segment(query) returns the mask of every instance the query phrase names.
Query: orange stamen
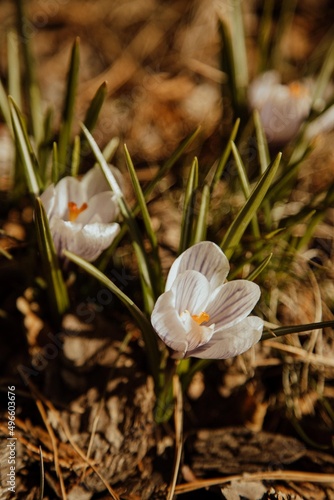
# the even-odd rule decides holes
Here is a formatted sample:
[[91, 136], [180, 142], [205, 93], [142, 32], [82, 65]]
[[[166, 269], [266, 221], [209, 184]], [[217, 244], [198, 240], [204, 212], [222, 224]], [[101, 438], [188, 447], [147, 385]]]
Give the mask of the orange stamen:
[[192, 317], [196, 323], [198, 323], [200, 325], [204, 322], [205, 322], [209, 321], [210, 317], [209, 314], [204, 311], [203, 311], [198, 315], [192, 315]]
[[68, 202], [69, 217], [69, 221], [73, 222], [74, 221], [76, 220], [80, 213], [81, 213], [88, 208], [88, 204], [87, 203], [83, 203], [81, 207], [79, 208], [75, 202]]
[[291, 94], [295, 97], [302, 97], [306, 95], [307, 94], [307, 90], [305, 86], [302, 84], [296, 81], [292, 81], [288, 86]]

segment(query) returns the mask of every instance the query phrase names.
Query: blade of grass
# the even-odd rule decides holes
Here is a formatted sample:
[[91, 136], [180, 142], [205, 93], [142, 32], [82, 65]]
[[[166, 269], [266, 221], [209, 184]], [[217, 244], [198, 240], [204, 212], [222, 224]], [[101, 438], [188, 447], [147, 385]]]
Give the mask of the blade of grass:
[[124, 145], [124, 149], [126, 162], [137, 201], [139, 205], [143, 220], [147, 236], [149, 240], [152, 250], [153, 263], [154, 271], [154, 282], [158, 285], [156, 288], [158, 294], [162, 293], [162, 283], [161, 281], [162, 273], [158, 251], [158, 243], [156, 235], [153, 230], [150, 217], [145, 199], [130, 155], [126, 145]]
[[107, 181], [115, 195], [122, 215], [128, 227], [132, 239], [132, 243], [137, 256], [140, 272], [140, 277], [143, 290], [144, 305], [147, 313], [151, 312], [153, 308], [156, 296], [155, 291], [155, 285], [154, 278], [151, 274], [151, 267], [148, 261], [148, 257], [143, 244], [143, 239], [137, 224], [132, 213], [126, 203], [121, 190], [104, 157], [93, 137], [84, 125], [82, 124], [82, 129], [100, 167]]
[[9, 260], [12, 260], [13, 258], [13, 257], [8, 251], [3, 248], [0, 247], [0, 254]]
[[13, 129], [16, 140], [16, 144], [24, 170], [29, 192], [37, 196], [39, 194], [41, 183], [37, 169], [37, 161], [32, 148], [26, 129], [23, 118], [13, 99], [9, 97]]
[[43, 123], [43, 137], [37, 153], [38, 157], [38, 162], [40, 167], [41, 177], [44, 186], [48, 181], [48, 170], [50, 154], [50, 145], [52, 144], [53, 130], [53, 108], [49, 107], [46, 112]]
[[96, 279], [112, 292], [125, 306], [142, 331], [143, 338], [145, 343], [145, 347], [151, 372], [157, 388], [159, 383], [159, 371], [160, 355], [157, 342], [157, 336], [151, 324], [143, 313], [129, 297], [98, 269], [80, 257], [70, 252], [65, 250], [64, 254], [68, 259], [76, 264]]
[[[253, 117], [255, 128], [260, 166], [261, 174], [263, 174], [271, 161], [267, 140], [262, 125], [260, 117], [258, 110], [254, 110]], [[264, 203], [265, 221], [267, 229], [271, 228], [272, 224], [272, 217], [271, 208], [268, 200], [265, 200]]]
[[333, 40], [327, 51], [327, 53], [319, 74], [317, 78], [314, 90], [312, 96], [312, 104], [311, 108], [315, 111], [322, 111], [324, 107], [324, 103], [323, 96], [330, 81], [333, 73], [334, 67], [334, 42]]
[[196, 223], [195, 231], [195, 235], [192, 241], [192, 245], [193, 244], [197, 243], [206, 239], [207, 227], [207, 219], [209, 210], [210, 202], [210, 185], [205, 184], [202, 191], [201, 203], [200, 206], [198, 216]]
[[310, 331], [328, 327], [334, 328], [334, 320], [329, 321], [325, 321], [307, 324], [286, 326], [277, 328], [270, 330], [264, 331], [262, 335], [261, 340], [275, 339], [275, 338], [290, 334], [307, 332]]
[[240, 123], [240, 117], [235, 122], [231, 133], [228, 141], [222, 155], [221, 156], [216, 170], [212, 181], [210, 187], [210, 191], [213, 191], [217, 183], [220, 179], [222, 175], [226, 165], [231, 152], [231, 141], [235, 141], [238, 131]]
[[87, 111], [83, 122], [87, 129], [91, 132], [95, 126], [101, 109], [107, 94], [107, 83], [103, 82], [97, 90], [95, 95], [92, 100]]
[[112, 159], [116, 152], [119, 145], [119, 138], [115, 137], [116, 138], [112, 138], [107, 144], [103, 150], [102, 153], [104, 157], [107, 162], [111, 162]]
[[267, 0], [263, 5], [263, 12], [261, 17], [260, 24], [258, 31], [259, 35], [258, 36], [257, 45], [259, 49], [259, 62], [258, 66], [257, 75], [268, 69], [268, 56], [271, 44], [270, 38], [273, 20], [272, 19], [274, 4], [274, 0]]
[[281, 64], [282, 55], [281, 44], [283, 37], [287, 31], [291, 28], [292, 23], [297, 4], [297, 0], [283, 0], [281, 3], [281, 8], [274, 39], [274, 45], [272, 49], [271, 60], [271, 67], [276, 68], [280, 68]]
[[10, 29], [7, 36], [8, 58], [8, 86], [9, 94], [13, 97], [19, 108], [21, 108], [21, 77], [19, 53], [19, 47], [18, 38], [16, 32]]
[[79, 135], [77, 135], [76, 137], [75, 135], [72, 153], [71, 168], [71, 176], [75, 177], [79, 174], [80, 158], [81, 144], [81, 140]]
[[198, 186], [198, 161], [196, 157], [195, 157], [191, 166], [188, 179], [184, 196], [183, 211], [182, 215], [181, 230], [180, 242], [179, 247], [179, 253], [181, 253], [191, 245], [191, 241], [193, 233], [194, 213], [195, 208], [195, 204], [196, 190]]
[[120, 207], [123, 211], [124, 209], [123, 203], [125, 203], [122, 191], [115, 177], [111, 171], [107, 162], [104, 156], [92, 135], [82, 122], [81, 127], [86, 138], [95, 156], [95, 158], [103, 173], [111, 189], [117, 197], [121, 204]]
[[328, 189], [325, 198], [321, 204], [322, 205], [314, 214], [310, 219], [309, 223], [307, 225], [304, 235], [300, 239], [296, 247], [297, 250], [299, 251], [307, 245], [312, 237], [315, 230], [318, 225], [322, 220], [324, 218], [328, 208], [332, 208], [334, 201], [334, 182]]
[[265, 172], [260, 179], [246, 203], [239, 212], [236, 218], [229, 228], [221, 243], [221, 247], [225, 252], [227, 257], [230, 258], [233, 254], [235, 248], [241, 240], [243, 234], [252, 218], [264, 199], [278, 168], [281, 158], [281, 153], [279, 153], [274, 161], [270, 164]]
[[[247, 201], [250, 195], [250, 187], [244, 164], [237, 148], [233, 141], [231, 145], [233, 155], [235, 160], [241, 184], [242, 190]], [[252, 230], [253, 234], [256, 239], [260, 239], [260, 232], [256, 214], [255, 214], [251, 221]]]
[[242, 4], [242, 0], [235, 0], [233, 3], [233, 7], [231, 10], [231, 24], [233, 64], [234, 77], [235, 85], [236, 85], [235, 92], [237, 99], [238, 109], [242, 110], [247, 107], [248, 68], [248, 61], [246, 49], [246, 45], [243, 19]]
[[66, 286], [63, 279], [53, 241], [49, 226], [47, 217], [41, 200], [37, 196], [35, 204], [35, 219], [37, 238], [44, 270], [48, 284], [48, 291], [50, 299], [52, 312], [56, 321], [58, 322], [63, 314], [69, 307], [69, 300]]
[[66, 94], [63, 107], [62, 120], [59, 137], [58, 150], [60, 169], [61, 177], [66, 170], [68, 149], [71, 139], [71, 133], [74, 114], [75, 101], [77, 89], [79, 66], [79, 38], [77, 37], [73, 45], [71, 54], [67, 84]]
[[260, 117], [258, 110], [254, 110], [253, 117], [255, 128], [257, 143], [259, 160], [260, 164], [261, 174], [263, 174], [271, 160], [270, 157], [268, 145], [267, 141], [262, 125]]
[[56, 141], [55, 143], [54, 141], [53, 146], [52, 162], [51, 173], [51, 177], [52, 183], [56, 184], [58, 182], [59, 178], [59, 170], [58, 153], [58, 149]]
[[12, 132], [12, 125], [10, 108], [6, 91], [0, 78], [0, 106], [1, 112], [6, 123], [11, 132]]
[[[157, 184], [169, 171], [174, 165], [184, 152], [188, 146], [192, 143], [198, 135], [201, 129], [199, 126], [195, 131], [188, 135], [181, 143], [166, 162], [162, 166], [159, 170], [155, 177], [151, 180], [147, 187], [144, 190], [144, 194], [146, 200]], [[132, 212], [137, 215], [139, 208], [138, 204]]]
[[[171, 156], [163, 165], [154, 178], [143, 191], [144, 196], [146, 200], [160, 180], [165, 176], [181, 156], [189, 145], [193, 142], [199, 133], [200, 129], [199, 126], [196, 130], [186, 137]], [[112, 254], [119, 243], [123, 238], [127, 232], [128, 228], [126, 225], [123, 225], [120, 232], [115, 239], [111, 246], [106, 252], [103, 260], [100, 264], [99, 268], [104, 269], [109, 261]], [[133, 217], [139, 213], [140, 208], [138, 203], [138, 201], [132, 210]], [[106, 159], [106, 147], [103, 151], [104, 156]]]
[[248, 275], [247, 280], [250, 281], [254, 281], [257, 277], [263, 271], [270, 261], [272, 257], [273, 254], [271, 253], [261, 262], [257, 268], [256, 268]]
[[272, 201], [281, 200], [284, 196], [286, 191], [290, 191], [290, 184], [294, 179], [297, 171], [302, 161], [311, 150], [311, 145], [308, 148], [295, 164], [285, 164], [282, 172], [278, 178], [273, 184], [270, 188], [267, 195], [267, 199]]
[[222, 41], [222, 65], [222, 71], [228, 75], [228, 84], [231, 96], [233, 108], [235, 115], [240, 115], [240, 109], [238, 99], [237, 85], [235, 72], [234, 59], [232, 44], [231, 34], [229, 29], [225, 21], [220, 20], [219, 25], [219, 30]]
[[16, 4], [17, 8], [18, 30], [18, 34], [21, 41], [21, 47], [23, 55], [25, 71], [25, 87], [28, 93], [28, 104], [30, 112], [32, 127], [34, 137], [36, 146], [38, 147], [43, 137], [42, 122], [43, 124], [42, 117], [43, 116], [42, 109], [40, 92], [37, 80], [35, 68], [35, 61], [32, 52], [30, 43], [31, 35], [27, 33], [27, 27], [30, 23], [25, 13], [24, 4], [24, 0], [17, 0]]
[[147, 234], [151, 245], [153, 249], [157, 250], [158, 244], [156, 235], [152, 228], [151, 221], [147, 206], [136, 172], [130, 155], [126, 145], [124, 145], [125, 158], [132, 184], [140, 209]]

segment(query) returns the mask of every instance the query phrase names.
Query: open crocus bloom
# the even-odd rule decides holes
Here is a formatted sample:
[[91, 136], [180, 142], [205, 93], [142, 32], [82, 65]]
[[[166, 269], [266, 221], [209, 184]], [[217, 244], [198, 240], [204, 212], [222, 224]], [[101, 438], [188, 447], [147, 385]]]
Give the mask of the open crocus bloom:
[[246, 351], [261, 338], [263, 323], [259, 317], [248, 316], [260, 298], [260, 288], [255, 284], [246, 280], [237, 280], [224, 283], [229, 270], [229, 264], [225, 255], [219, 247], [212, 242], [201, 242], [189, 248], [178, 257], [172, 265], [168, 275], [165, 292], [158, 298], [151, 316], [152, 325], [159, 336], [174, 352], [172, 356], [176, 358], [191, 357], [220, 359], [234, 357]]
[[80, 256], [88, 261], [94, 261], [112, 242], [120, 229], [119, 224], [114, 222], [119, 212], [117, 201], [115, 196], [111, 191], [102, 173], [97, 166], [84, 175], [81, 181], [69, 176], [63, 178], [55, 185], [51, 184], [41, 196], [41, 200], [44, 206], [49, 222], [50, 229], [58, 255], [62, 256], [62, 251], [66, 249]]
[[281, 83], [279, 73], [275, 71], [268, 71], [255, 78], [249, 87], [248, 94], [248, 98], [250, 107], [259, 111], [263, 127], [269, 142], [280, 143], [285, 143], [292, 139], [297, 133], [303, 120], [308, 116], [311, 108], [311, 96], [310, 87], [307, 82], [295, 81], [285, 85]]

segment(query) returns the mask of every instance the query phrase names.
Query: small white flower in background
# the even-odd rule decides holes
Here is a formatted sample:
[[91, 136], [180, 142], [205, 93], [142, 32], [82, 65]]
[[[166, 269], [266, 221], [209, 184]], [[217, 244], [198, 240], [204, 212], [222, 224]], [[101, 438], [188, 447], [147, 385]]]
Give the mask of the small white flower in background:
[[201, 242], [189, 248], [178, 257], [172, 265], [168, 275], [165, 291], [157, 300], [151, 316], [152, 325], [159, 336], [174, 352], [172, 357], [179, 358], [190, 357], [220, 359], [234, 357], [244, 352], [260, 340], [264, 323], [259, 317], [248, 316], [260, 298], [260, 288], [255, 284], [246, 280], [237, 280], [224, 283], [229, 270], [229, 264], [225, 255], [219, 247], [212, 242]]
[[64, 248], [80, 256], [88, 261], [94, 261], [112, 242], [120, 230], [120, 226], [115, 221], [119, 213], [117, 201], [105, 179], [99, 167], [94, 167], [83, 176], [81, 180], [68, 176], [60, 180], [56, 185], [52, 184], [40, 196], [49, 221], [50, 229], [57, 253], [60, 257]]
[[251, 82], [248, 91], [248, 98], [250, 109], [258, 109], [263, 127], [269, 142], [278, 143], [278, 144], [287, 142], [296, 136], [303, 121], [308, 116], [311, 106], [311, 98], [310, 85], [306, 82], [294, 81], [286, 85], [281, 83], [280, 76], [277, 71], [269, 71], [260, 75]]

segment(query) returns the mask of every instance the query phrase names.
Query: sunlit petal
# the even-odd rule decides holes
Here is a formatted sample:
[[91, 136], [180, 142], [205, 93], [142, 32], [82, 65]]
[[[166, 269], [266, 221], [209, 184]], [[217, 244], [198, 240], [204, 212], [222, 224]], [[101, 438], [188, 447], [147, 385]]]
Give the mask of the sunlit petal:
[[207, 311], [210, 316], [210, 322], [215, 324], [217, 329], [234, 325], [244, 319], [254, 308], [260, 297], [260, 288], [256, 284], [246, 280], [236, 280], [225, 284], [215, 291], [211, 298], [210, 302], [207, 307]]
[[116, 219], [119, 213], [119, 209], [114, 195], [110, 191], [100, 193], [94, 196], [88, 200], [88, 207], [77, 217], [76, 222], [80, 222], [84, 224], [89, 224], [94, 222], [107, 223]]
[[84, 226], [79, 234], [76, 244], [76, 250], [73, 250], [74, 253], [78, 254], [88, 261], [95, 261], [103, 251], [110, 246], [120, 230], [119, 224], [115, 223], [106, 224], [98, 223], [92, 223]]
[[263, 326], [262, 320], [255, 317], [247, 317], [255, 306], [260, 297], [260, 290], [257, 284], [244, 280], [238, 280], [224, 283], [229, 266], [226, 257], [219, 247], [211, 242], [200, 242], [182, 253], [172, 266], [167, 280], [166, 291], [158, 300], [152, 314], [152, 323], [158, 334], [166, 344], [174, 350], [172, 357], [180, 358], [193, 356], [203, 358], [226, 358], [235, 356], [247, 350], [260, 339]]
[[275, 143], [284, 143], [292, 139], [297, 133], [303, 120], [308, 116], [311, 105], [311, 93], [308, 85], [302, 81], [295, 81], [288, 84], [282, 84], [280, 74], [276, 71], [269, 71], [260, 75], [253, 80], [249, 86], [248, 93], [248, 98], [250, 107], [259, 111], [263, 128], [266, 135], [269, 140]]
[[245, 352], [261, 339], [263, 324], [262, 320], [257, 317], [251, 316], [231, 327], [217, 331], [208, 343], [196, 349], [187, 351], [186, 357], [195, 357], [205, 359], [225, 359], [234, 357]]
[[181, 254], [174, 262], [169, 272], [166, 284], [166, 290], [169, 290], [172, 286], [177, 276], [187, 270], [195, 270], [206, 276], [211, 285], [212, 288], [220, 285], [224, 282], [229, 271], [229, 264], [227, 258], [218, 245], [212, 242], [206, 241], [194, 245]]
[[203, 311], [207, 304], [210, 290], [210, 286], [208, 281], [205, 276], [196, 271], [186, 271], [177, 277], [172, 287], [172, 289], [175, 295], [175, 306], [180, 314], [187, 309], [192, 314], [198, 314]]
[[68, 220], [68, 202], [73, 202], [79, 207], [87, 202], [87, 198], [84, 192], [80, 183], [77, 179], [68, 176], [60, 180], [55, 187], [55, 198], [54, 203], [53, 214], [57, 214], [58, 217]]
[[61, 255], [63, 250], [66, 249], [76, 254], [89, 261], [95, 260], [112, 242], [120, 230], [119, 224], [115, 223], [111, 224], [105, 224], [95, 223], [84, 226], [80, 223], [65, 221], [58, 218], [53, 218], [50, 224], [50, 228], [57, 253]]
[[188, 344], [186, 338], [186, 328], [179, 315], [175, 307], [175, 297], [173, 291], [168, 291], [161, 295], [158, 299], [153, 310], [151, 317], [151, 321], [154, 329], [159, 336], [170, 348], [179, 353], [179, 357], [183, 357], [187, 349]]
[[187, 346], [187, 352], [197, 348], [207, 343], [212, 337], [214, 333], [214, 325], [210, 326], [200, 325], [194, 320], [188, 311], [181, 315], [181, 319], [185, 327], [187, 332], [186, 337], [188, 345]]
[[90, 261], [95, 260], [112, 242], [120, 229], [115, 220], [119, 214], [119, 208], [115, 196], [110, 189], [100, 169], [94, 168], [83, 177], [83, 181], [67, 176], [60, 180], [56, 185], [52, 185], [40, 196], [47, 214], [52, 235], [57, 253], [60, 257], [65, 248]]
[[[99, 193], [106, 191], [110, 191], [111, 188], [104, 175], [100, 167], [96, 166], [88, 171], [82, 178], [81, 181], [82, 187], [88, 198], [90, 198]], [[122, 184], [124, 183], [122, 174], [118, 169], [113, 166], [110, 166], [110, 169], [122, 190]]]
[[52, 184], [41, 194], [40, 198], [44, 207], [47, 217], [50, 218], [53, 214], [54, 210], [55, 196], [55, 186], [56, 185]]

